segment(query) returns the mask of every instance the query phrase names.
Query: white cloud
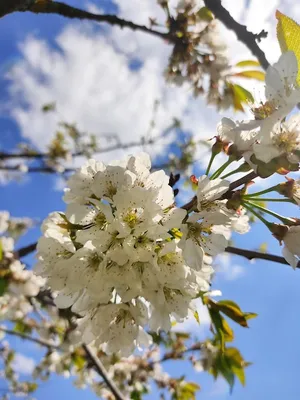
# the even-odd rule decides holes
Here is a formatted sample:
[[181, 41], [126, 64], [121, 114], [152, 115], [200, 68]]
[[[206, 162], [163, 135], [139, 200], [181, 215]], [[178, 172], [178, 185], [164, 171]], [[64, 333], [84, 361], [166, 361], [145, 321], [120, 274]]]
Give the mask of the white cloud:
[[[192, 133], [196, 139], [207, 139], [216, 135], [216, 125], [224, 115], [239, 119], [246, 118], [241, 114], [234, 114], [232, 110], [219, 114], [214, 107], [208, 107], [202, 97], [194, 99], [191, 88], [187, 86], [177, 88], [166, 83], [163, 75], [171, 49], [169, 45], [161, 39], [145, 33], [103, 24], [101, 31], [94, 29], [95, 25], [89, 22], [79, 23], [73, 21], [65, 26], [56, 39], [57, 48], [53, 48], [44, 40], [31, 36], [27, 37], [20, 46], [22, 57], [16, 64], [10, 74], [11, 83], [10, 88], [11, 99], [10, 110], [19, 125], [22, 135], [43, 151], [55, 133], [59, 121], [76, 122], [79, 130], [97, 135], [101, 147], [105, 147], [108, 143], [105, 134], [115, 135], [123, 142], [138, 141], [145, 136], [149, 139], [148, 131], [153, 115], [154, 104], [159, 99], [160, 105], [155, 116], [155, 128], [150, 132], [153, 138], [170, 125], [174, 117], [181, 120], [184, 128]], [[279, 47], [276, 42], [275, 13], [279, 0], [258, 4], [258, 0], [252, 0], [248, 9], [245, 0], [225, 0], [224, 5], [235, 18], [257, 32], [264, 28], [269, 31], [269, 36], [260, 43], [268, 58], [275, 60], [279, 54]], [[119, 8], [118, 15], [141, 24], [148, 24], [149, 16], [163, 22], [165, 18], [161, 9], [153, 0], [133, 0], [129, 2], [118, 0], [114, 2]], [[144, 150], [153, 155], [165, 155], [165, 145], [174, 142], [174, 136], [169, 135], [154, 145], [134, 148], [126, 151], [116, 151], [99, 155], [98, 158], [105, 162]], [[221, 38], [226, 38], [229, 54], [233, 62], [254, 57], [244, 45], [238, 41], [234, 33], [219, 24]], [[198, 149], [195, 160], [197, 164], [203, 165], [207, 164], [209, 155], [201, 145]], [[43, 114], [40, 109], [42, 105], [56, 100], [58, 113]], [[261, 98], [257, 82], [244, 80], [242, 84]], [[281, 10], [291, 6], [290, 0], [280, 2]], [[221, 165], [223, 157], [217, 157], [214, 163], [214, 169]], [[132, 70], [131, 63], [137, 60], [141, 63], [139, 68]], [[82, 160], [77, 159], [75, 165], [80, 165]], [[261, 185], [265, 186], [267, 180], [261, 180]]]
[[[38, 148], [44, 150], [55, 131], [58, 121], [63, 118], [69, 122], [77, 122], [79, 129], [99, 135], [110, 133], [116, 134], [124, 141], [139, 139], [146, 134], [153, 115], [153, 105], [156, 100], [162, 101], [156, 116], [156, 130], [153, 134], [159, 133], [170, 124], [173, 117], [182, 118], [185, 128], [190, 129], [197, 137], [210, 138], [215, 134], [215, 128], [220, 116], [213, 107], [208, 108], [202, 98], [194, 100], [188, 87], [182, 88], [171, 87], [164, 82], [163, 73], [171, 47], [160, 39], [144, 33], [116, 27], [105, 29], [105, 35], [92, 29], [91, 23], [81, 24], [72, 23], [67, 25], [56, 39], [59, 50], [51, 48], [45, 41], [29, 36], [20, 47], [23, 58], [16, 64], [11, 73], [11, 93], [13, 101], [12, 113], [19, 125], [23, 136], [30, 139]], [[135, 0], [130, 2], [116, 1], [121, 17], [130, 18], [139, 23], [147, 24], [150, 16], [163, 21], [163, 13], [156, 3], [151, 0]], [[221, 26], [221, 35], [225, 33], [233, 58], [249, 58], [249, 51], [237, 41], [235, 35]], [[245, 1], [228, 1], [224, 3], [239, 19], [245, 12]], [[42, 114], [40, 110], [41, 105], [55, 100], [60, 114]], [[269, 16], [271, 7], [260, 7], [260, 20], [262, 25]], [[138, 58], [142, 63], [140, 69], [132, 70], [129, 63]], [[121, 157], [122, 151], [115, 154], [109, 154], [105, 158]], [[162, 148], [161, 143], [152, 150], [159, 153]], [[252, 7], [248, 12], [250, 16]], [[250, 88], [253, 83], [249, 82]]]
[[225, 253], [223, 253], [216, 258], [215, 263], [215, 268], [217, 276], [219, 276], [224, 279], [228, 281], [235, 280], [239, 278], [245, 274], [245, 268], [237, 264], [233, 264], [231, 256]]
[[13, 362], [13, 367], [16, 372], [22, 374], [26, 375], [30, 375], [33, 371], [35, 366], [35, 362], [33, 358], [28, 357], [20, 353], [16, 353]]

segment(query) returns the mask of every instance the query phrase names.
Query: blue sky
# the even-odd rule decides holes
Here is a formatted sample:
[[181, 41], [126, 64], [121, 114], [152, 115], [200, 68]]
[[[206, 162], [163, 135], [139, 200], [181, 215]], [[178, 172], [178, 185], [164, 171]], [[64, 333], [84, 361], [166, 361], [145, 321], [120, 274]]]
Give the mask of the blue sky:
[[[6, 150], [12, 149], [21, 140], [27, 140], [43, 151], [58, 121], [50, 115], [46, 121], [38, 110], [47, 101], [57, 100], [59, 109], [69, 122], [78, 121], [80, 126], [90, 131], [116, 131], [123, 140], [132, 140], [138, 129], [146, 133], [153, 103], [157, 96], [161, 100], [162, 108], [158, 117], [158, 129], [165, 129], [173, 116], [183, 118], [185, 130], [203, 138], [212, 137], [216, 124], [220, 117], [213, 109], [206, 109], [202, 99], [194, 100], [187, 94], [179, 95], [177, 91], [166, 87], [160, 74], [167, 49], [146, 35], [115, 29], [107, 33], [91, 24], [70, 22], [57, 17], [21, 13], [7, 16], [0, 21], [0, 84], [0, 147]], [[178, 376], [188, 372], [188, 378], [196, 381], [203, 387], [198, 399], [264, 400], [267, 395], [274, 400], [285, 397], [291, 400], [300, 399], [300, 383], [298, 377], [300, 349], [299, 333], [300, 325], [300, 316], [297, 310], [300, 303], [300, 271], [293, 271], [290, 267], [262, 261], [252, 263], [237, 257], [231, 257], [225, 270], [222, 266], [214, 281], [214, 287], [222, 290], [223, 298], [235, 300], [243, 310], [259, 313], [258, 318], [250, 321], [250, 329], [235, 327], [236, 344], [246, 359], [254, 363], [247, 370], [247, 388], [236, 385], [231, 396], [226, 385], [221, 380], [215, 384], [207, 374], [195, 374], [190, 367], [179, 362], [168, 363], [167, 370]], [[55, 190], [57, 179], [53, 176], [35, 174], [20, 183], [11, 182], [1, 186], [0, 209], [8, 209], [13, 216], [20, 217], [25, 216], [41, 220], [51, 211], [64, 209], [61, 191]], [[237, 17], [257, 29], [267, 27], [271, 35], [263, 46], [270, 59], [277, 59], [278, 50], [275, 40], [275, 20], [273, 11], [277, 8], [296, 18], [296, 8], [292, 1], [271, 1], [260, 7], [260, 13], [256, 18], [254, 12], [260, 2], [227, 1], [228, 6]], [[62, 378], [55, 377], [42, 385], [36, 396], [38, 400], [45, 400], [67, 396], [77, 399], [92, 399], [96, 397], [88, 391], [79, 391], [73, 388], [71, 382]], [[276, 242], [261, 225], [256, 225], [247, 236], [234, 237], [236, 245], [252, 249], [258, 248], [261, 243], [267, 242], [269, 251], [279, 254], [280, 250]], [[146, 0], [142, 2], [132, 1], [132, 8], [117, 1], [121, 14], [127, 17], [135, 6], [135, 20], [144, 22], [146, 17], [152, 15], [154, 0]], [[247, 50], [237, 43], [233, 36], [228, 35], [233, 59], [238, 54], [242, 59], [248, 56]], [[20, 246], [36, 241], [39, 236], [39, 229], [35, 228], [19, 241]], [[111, 6], [110, 1], [97, 1], [97, 5], [106, 11], [117, 10], [117, 5]], [[20, 352], [29, 356], [36, 356], [33, 349], [18, 342]], [[135, 59], [140, 60], [142, 66], [138, 72], [126, 68]], [[160, 149], [156, 147], [148, 150], [163, 159]], [[118, 67], [127, 77], [124, 82], [118, 75]], [[82, 1], [68, 1], [72, 5], [83, 6]], [[72, 49], [77, 43], [79, 56], [73, 54]], [[235, 276], [231, 271], [238, 265], [240, 273]], [[38, 78], [41, 70], [46, 78], [42, 83]], [[118, 153], [108, 155], [106, 159], [125, 155]], [[13, 78], [8, 80], [7, 75], [14, 68]], [[34, 60], [40, 63], [43, 67], [34, 67]], [[90, 56], [84, 66], [81, 59]], [[57, 56], [51, 65], [50, 61], [53, 54]], [[117, 67], [108, 63], [112, 59]], [[156, 399], [155, 393], [148, 398]], [[94, 53], [102, 51], [101, 57]], [[200, 327], [199, 336], [204, 334]], [[54, 68], [47, 71], [47, 65]], [[197, 171], [202, 168], [198, 162]], [[110, 83], [105, 87], [105, 79]]]

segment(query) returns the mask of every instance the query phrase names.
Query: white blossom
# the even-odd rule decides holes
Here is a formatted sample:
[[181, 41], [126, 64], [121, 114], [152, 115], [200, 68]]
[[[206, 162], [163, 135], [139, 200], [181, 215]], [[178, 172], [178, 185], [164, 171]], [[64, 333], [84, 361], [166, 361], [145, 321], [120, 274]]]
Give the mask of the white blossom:
[[289, 118], [287, 122], [278, 122], [271, 131], [267, 132], [262, 136], [260, 138], [258, 142], [254, 144], [253, 148], [256, 158], [266, 163], [270, 162], [272, 159], [282, 155], [286, 155], [289, 161], [297, 163], [299, 162], [299, 156], [296, 156], [295, 152], [300, 149], [300, 114], [296, 114]]
[[284, 249], [283, 247], [282, 253], [287, 262], [295, 269], [296, 268], [300, 258], [300, 226], [292, 226], [288, 228], [288, 229], [282, 240], [284, 244]]
[[10, 215], [8, 211], [0, 211], [0, 234], [2, 234], [7, 231], [9, 225], [9, 221]]

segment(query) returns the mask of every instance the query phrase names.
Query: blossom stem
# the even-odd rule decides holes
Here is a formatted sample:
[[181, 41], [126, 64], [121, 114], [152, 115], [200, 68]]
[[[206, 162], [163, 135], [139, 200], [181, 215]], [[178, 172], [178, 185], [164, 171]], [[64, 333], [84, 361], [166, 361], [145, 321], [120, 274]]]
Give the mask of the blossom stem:
[[210, 179], [213, 180], [219, 177], [222, 173], [234, 160], [235, 159], [230, 158], [218, 169], [217, 169], [211, 177]]
[[85, 351], [88, 358], [97, 371], [104, 381], [109, 389], [110, 389], [116, 400], [126, 400], [126, 398], [119, 390], [115, 384], [110, 378], [106, 370], [97, 355], [94, 354], [89, 345], [85, 344], [81, 345]]
[[245, 165], [243, 164], [241, 165], [237, 168], [234, 170], [230, 172], [229, 172], [221, 177], [221, 179], [224, 179], [230, 176], [240, 172], [245, 172], [249, 171], [249, 167], [246, 171], [245, 169]]
[[261, 198], [253, 197], [255, 198], [249, 197], [247, 197], [243, 196], [243, 199], [253, 201], [260, 201], [277, 202], [289, 202], [295, 204], [293, 200], [289, 199], [285, 199], [269, 198]]
[[277, 213], [259, 205], [258, 204], [247, 201], [248, 202], [243, 202], [243, 204], [247, 209], [246, 204], [251, 207], [254, 207], [265, 213], [269, 214], [283, 222], [284, 224], [288, 224], [288, 225], [292, 222], [294, 222], [291, 219], [284, 217], [281, 215]]
[[272, 224], [268, 221], [260, 214], [253, 209], [250, 205], [250, 203], [243, 202], [242, 205], [262, 222], [263, 222], [265, 226], [266, 226], [269, 230]]
[[254, 197], [259, 196], [263, 194], [265, 194], [273, 191], [277, 191], [279, 185], [274, 185], [276, 186], [273, 186], [267, 189], [254, 193], [244, 195], [243, 197], [246, 198]]
[[212, 153], [210, 158], [205, 174], [207, 177], [209, 173], [213, 162], [216, 156], [216, 154], [214, 153]]

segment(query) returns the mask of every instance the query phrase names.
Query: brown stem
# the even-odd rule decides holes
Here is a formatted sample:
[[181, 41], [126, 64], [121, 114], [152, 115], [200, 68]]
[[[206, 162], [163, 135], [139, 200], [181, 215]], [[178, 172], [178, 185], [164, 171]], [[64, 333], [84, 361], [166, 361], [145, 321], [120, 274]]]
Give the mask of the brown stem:
[[[118, 143], [95, 151], [94, 154], [99, 154], [106, 153], [117, 150], [125, 150], [134, 147], [154, 144], [157, 138], [155, 139], [143, 140], [139, 141], [135, 141], [127, 143]], [[12, 159], [16, 158], [35, 159], [41, 159], [46, 158], [44, 159], [50, 158], [49, 153], [12, 153], [0, 152], [0, 160]], [[85, 151], [79, 151], [72, 154], [72, 157], [76, 157], [85, 155]]]
[[22, 339], [24, 339], [35, 343], [48, 348], [51, 349], [58, 349], [59, 347], [49, 342], [39, 338], [35, 338], [31, 336], [24, 333], [19, 332], [9, 329], [5, 327], [1, 326], [0, 328], [0, 332], [1, 331], [7, 334], [19, 337]]
[[231, 183], [229, 187], [229, 191], [231, 191], [245, 184], [250, 182], [257, 177], [257, 174], [253, 171], [248, 174], [237, 180]]
[[[233, 190], [247, 183], [248, 183], [257, 177], [257, 174], [253, 171], [248, 174], [237, 180], [231, 183], [228, 190], [220, 199], [224, 199], [228, 198]], [[183, 209], [188, 210], [186, 211], [193, 209], [197, 202], [197, 196], [194, 196], [190, 201], [181, 207]]]
[[126, 27], [131, 29], [140, 31], [148, 33], [166, 40], [169, 39], [168, 33], [165, 33], [154, 30], [143, 25], [140, 25], [124, 19], [122, 19], [114, 15], [95, 14], [69, 5], [64, 3], [49, 0], [39, 4], [35, 4], [27, 10], [35, 13], [54, 14], [63, 16], [71, 19], [90, 20], [98, 22], [102, 22], [107, 23], [111, 25], [116, 25], [122, 28]]
[[262, 37], [266, 37], [267, 33], [263, 31], [258, 34], [255, 34], [247, 30], [246, 26], [239, 24], [231, 15], [226, 8], [222, 7], [221, 0], [204, 0], [205, 6], [209, 8], [216, 17], [229, 29], [234, 31], [238, 39], [245, 44], [252, 53], [259, 61], [262, 67], [266, 70], [270, 65], [264, 53], [257, 44], [256, 40], [260, 41]]
[[[279, 256], [267, 253], [263, 253], [255, 251], [247, 250], [239, 248], [228, 246], [225, 250], [225, 252], [232, 254], [241, 256], [247, 258], [248, 260], [259, 259], [266, 260], [282, 264], [289, 265], [289, 264], [285, 259], [284, 257]], [[297, 268], [300, 268], [300, 261], [297, 266]]]
[[31, 253], [35, 251], [37, 246], [37, 242], [35, 242], [25, 247], [21, 248], [20, 249], [15, 251], [14, 254], [15, 258], [21, 258], [26, 256]]
[[93, 352], [89, 345], [85, 344], [82, 345], [86, 353], [87, 357], [90, 361], [91, 363], [102, 378], [114, 396], [115, 396], [116, 400], [126, 400], [126, 397], [124, 397], [115, 384], [110, 378], [105, 368], [99, 358]]

